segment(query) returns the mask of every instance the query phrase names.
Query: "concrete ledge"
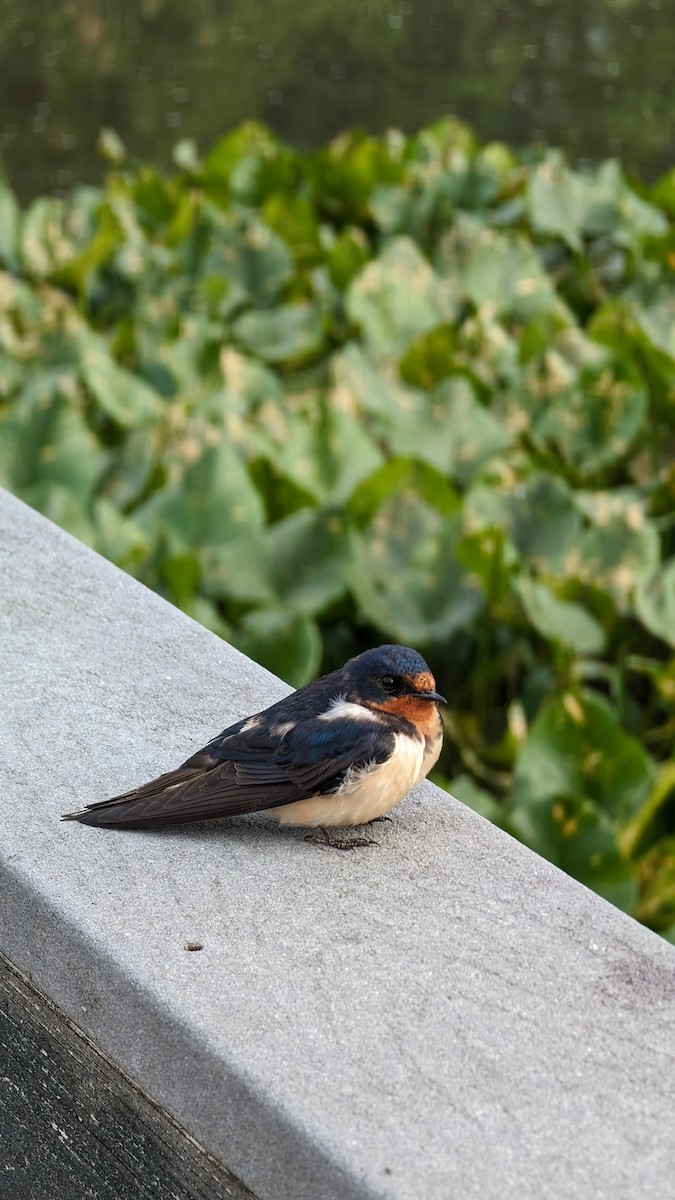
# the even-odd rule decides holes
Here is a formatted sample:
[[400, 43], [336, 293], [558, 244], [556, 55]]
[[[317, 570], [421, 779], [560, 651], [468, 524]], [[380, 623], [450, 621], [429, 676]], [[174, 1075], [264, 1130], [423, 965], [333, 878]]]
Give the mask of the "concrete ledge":
[[[326, 852], [258, 818], [151, 833], [101, 831], [57, 821], [60, 813], [126, 789], [177, 762], [229, 722], [282, 696], [285, 686], [4, 492], [0, 496], [0, 806], [0, 950], [27, 975], [156, 1102], [261, 1200], [343, 1200], [384, 1197], [400, 1200], [520, 1200], [524, 1197], [672, 1200], [675, 1171], [675, 950], [430, 785], [422, 785], [378, 832], [379, 848], [348, 855]], [[183, 950], [189, 939], [204, 943], [198, 954]]]
[[0, 1058], [4, 1070], [0, 1082], [0, 1194], [8, 1200], [141, 1200], [255, 1200], [246, 1189], [160, 1108], [152, 1103], [53, 1003], [0, 955]]

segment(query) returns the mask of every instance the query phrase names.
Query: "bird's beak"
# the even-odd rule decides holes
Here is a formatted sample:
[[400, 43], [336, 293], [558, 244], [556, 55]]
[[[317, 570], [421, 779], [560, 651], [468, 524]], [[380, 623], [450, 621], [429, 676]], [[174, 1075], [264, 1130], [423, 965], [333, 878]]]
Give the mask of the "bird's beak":
[[426, 700], [433, 702], [447, 704], [447, 699], [438, 692], [429, 690], [417, 691], [414, 694], [417, 699]]

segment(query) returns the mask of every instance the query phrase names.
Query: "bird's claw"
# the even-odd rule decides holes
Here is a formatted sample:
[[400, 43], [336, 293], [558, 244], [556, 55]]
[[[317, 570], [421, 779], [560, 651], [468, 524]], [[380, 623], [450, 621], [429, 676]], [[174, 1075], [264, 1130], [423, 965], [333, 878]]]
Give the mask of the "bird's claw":
[[320, 834], [309, 834], [305, 836], [305, 841], [309, 841], [316, 845], [330, 847], [342, 850], [350, 850], [366, 846], [377, 845], [378, 843], [372, 839], [360, 837], [351, 839], [339, 838], [329, 832], [326, 827], [320, 827]]

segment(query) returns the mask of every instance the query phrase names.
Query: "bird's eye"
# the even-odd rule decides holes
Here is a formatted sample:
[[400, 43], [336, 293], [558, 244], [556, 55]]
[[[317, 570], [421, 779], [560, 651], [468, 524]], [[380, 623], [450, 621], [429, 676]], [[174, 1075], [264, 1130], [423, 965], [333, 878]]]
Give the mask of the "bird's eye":
[[380, 681], [382, 687], [386, 690], [390, 691], [394, 689], [395, 685], [395, 678], [390, 675], [384, 675]]

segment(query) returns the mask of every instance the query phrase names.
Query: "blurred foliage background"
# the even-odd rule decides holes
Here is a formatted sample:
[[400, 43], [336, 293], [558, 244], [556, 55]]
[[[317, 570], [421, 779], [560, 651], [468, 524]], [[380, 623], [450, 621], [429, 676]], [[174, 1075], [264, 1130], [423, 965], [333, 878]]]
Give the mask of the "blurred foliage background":
[[377, 134], [392, 126], [411, 133], [446, 112], [461, 113], [484, 141], [499, 138], [517, 147], [538, 141], [564, 147], [574, 161], [619, 157], [626, 167], [652, 180], [673, 164], [672, 64], [675, 59], [675, 24], [668, 0], [355, 0], [192, 0], [27, 0], [0, 0], [0, 145], [13, 185], [23, 201], [57, 188], [101, 180], [94, 145], [101, 127], [113, 126], [139, 157], [167, 167], [175, 140], [192, 135], [204, 147], [244, 119], [257, 118], [304, 151], [315, 148], [355, 124]]
[[6, 183], [0, 194], [0, 483], [296, 686], [380, 640], [402, 641], [423, 651], [449, 701], [438, 782], [604, 896], [675, 942], [675, 186], [675, 170], [647, 189], [629, 180], [615, 160], [580, 172], [555, 151], [516, 154], [501, 143], [483, 145], [458, 121], [445, 120], [412, 135], [348, 133], [312, 153], [294, 151], [257, 123], [238, 126], [201, 159], [188, 139], [177, 145], [171, 172], [131, 160], [115, 133], [101, 138], [110, 169], [104, 185], [39, 199], [23, 210]]

